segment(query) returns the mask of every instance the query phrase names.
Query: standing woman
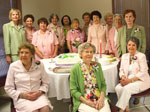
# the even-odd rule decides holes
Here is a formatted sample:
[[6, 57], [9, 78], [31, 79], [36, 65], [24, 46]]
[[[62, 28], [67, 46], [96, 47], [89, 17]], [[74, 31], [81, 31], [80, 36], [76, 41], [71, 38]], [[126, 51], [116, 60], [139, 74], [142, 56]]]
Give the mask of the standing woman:
[[35, 57], [37, 59], [42, 59], [55, 57], [57, 55], [58, 47], [58, 40], [54, 32], [50, 30], [51, 31], [47, 30], [47, 28], [48, 22], [46, 18], [41, 18], [38, 20], [38, 24], [40, 29], [33, 34], [33, 38], [32, 43], [35, 47], [36, 54]]
[[108, 33], [107, 26], [102, 24], [100, 20], [101, 20], [102, 16], [100, 12], [98, 11], [93, 11], [91, 14], [91, 20], [93, 21], [93, 25], [89, 27], [88, 36], [88, 41], [86, 42], [89, 42], [94, 45], [95, 45], [96, 49], [96, 53], [100, 53], [100, 40], [102, 43], [102, 53], [106, 53], [107, 55], [108, 51]]
[[76, 52], [77, 54], [78, 49], [77, 49], [80, 44], [83, 43], [85, 38], [83, 37], [85, 36], [83, 31], [80, 29], [79, 24], [80, 24], [78, 19], [76, 18], [72, 20], [72, 29], [68, 31], [67, 38], [67, 45], [69, 49], [70, 54], [71, 53], [75, 52], [74, 53]]
[[123, 15], [124, 17], [124, 19], [126, 23], [126, 25], [119, 29], [118, 33], [118, 37], [117, 48], [118, 56], [120, 57], [124, 54], [128, 52], [127, 47], [126, 49], [127, 42], [126, 42], [129, 38], [133, 36], [137, 38], [138, 40], [139, 38], [139, 44], [138, 51], [143, 52], [141, 53], [145, 53], [146, 47], [146, 36], [144, 27], [136, 24], [134, 23], [136, 18], [136, 14], [134, 10], [128, 9], [126, 10], [125, 10]]
[[117, 52], [117, 43], [118, 33], [118, 29], [122, 27], [122, 16], [119, 14], [115, 14], [114, 17], [114, 25], [109, 31], [109, 42], [108, 40], [109, 44], [109, 53], [115, 55], [113, 56], [118, 57]]
[[19, 59], [18, 55], [17, 51], [18, 53], [18, 47], [22, 42], [26, 41], [25, 35], [25, 31], [22, 26], [22, 25], [19, 24], [19, 20], [21, 19], [21, 14], [20, 10], [16, 9], [11, 9], [9, 13], [9, 16], [10, 22], [3, 25], [3, 30], [4, 40], [4, 44], [6, 56], [6, 60], [8, 63], [9, 65], [12, 61], [13, 62]]
[[65, 53], [68, 53], [69, 51], [68, 47], [67, 46], [67, 41], [66, 40], [68, 31], [71, 29], [71, 19], [68, 15], [64, 15], [61, 20], [62, 26], [63, 24], [63, 29], [65, 36], [65, 46], [64, 44], [65, 49]]
[[65, 47], [64, 49], [65, 37], [63, 29], [61, 25], [58, 25], [59, 18], [58, 15], [53, 13], [54, 14], [51, 14], [49, 19], [50, 23], [47, 28], [49, 29], [47, 30], [53, 30], [54, 31], [56, 36], [57, 36], [59, 43], [58, 50], [58, 54], [64, 53]]
[[34, 27], [33, 28], [34, 16], [30, 14], [24, 16], [25, 28], [26, 34], [26, 38], [29, 43], [32, 43], [33, 33], [36, 32], [37, 29]]

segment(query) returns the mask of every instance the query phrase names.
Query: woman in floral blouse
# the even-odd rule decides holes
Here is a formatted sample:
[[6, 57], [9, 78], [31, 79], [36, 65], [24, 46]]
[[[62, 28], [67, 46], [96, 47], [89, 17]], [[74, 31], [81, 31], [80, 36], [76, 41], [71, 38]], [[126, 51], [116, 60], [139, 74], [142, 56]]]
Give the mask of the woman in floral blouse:
[[108, 104], [105, 92], [106, 92], [106, 85], [102, 70], [101, 66], [99, 63], [92, 61], [93, 56], [96, 51], [96, 50], [95, 46], [90, 43], [86, 43], [88, 42], [82, 44], [78, 47], [78, 51], [80, 56], [83, 62], [75, 64], [71, 71], [70, 82], [70, 87], [71, 95], [73, 98], [73, 103], [74, 105], [73, 112], [76, 112], [77, 110], [80, 112], [111, 112], [110, 109], [109, 104]]

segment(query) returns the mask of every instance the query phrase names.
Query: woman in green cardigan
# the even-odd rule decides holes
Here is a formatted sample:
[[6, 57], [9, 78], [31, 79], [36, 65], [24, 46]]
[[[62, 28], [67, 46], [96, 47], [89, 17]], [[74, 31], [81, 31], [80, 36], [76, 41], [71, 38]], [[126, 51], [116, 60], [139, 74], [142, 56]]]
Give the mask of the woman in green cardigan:
[[25, 31], [23, 27], [21, 27], [23, 26], [19, 24], [19, 20], [21, 19], [21, 14], [20, 10], [16, 9], [11, 9], [9, 13], [9, 19], [11, 20], [10, 22], [3, 25], [3, 29], [4, 43], [6, 56], [6, 60], [8, 63], [9, 65], [12, 61], [13, 62], [19, 59], [19, 56], [17, 55], [18, 53], [18, 48], [22, 42], [26, 41], [25, 35]]
[[135, 38], [139, 39], [139, 44], [138, 51], [143, 52], [141, 53], [145, 53], [146, 47], [146, 36], [144, 27], [136, 24], [134, 23], [136, 18], [136, 14], [134, 10], [128, 9], [126, 11], [125, 9], [123, 16], [126, 23], [126, 25], [119, 29], [118, 32], [117, 48], [117, 52], [119, 57], [120, 57], [124, 54], [128, 52], [127, 49], [127, 40], [131, 37], [137, 37]]
[[82, 60], [82, 62], [75, 65], [73, 67], [71, 71], [70, 82], [70, 89], [73, 100], [74, 107], [73, 108], [73, 112], [76, 112], [77, 110], [80, 112], [111, 112], [110, 109], [106, 96], [106, 85], [102, 70], [101, 66], [99, 63], [95, 62], [92, 61], [93, 56], [96, 51], [96, 50], [95, 46], [90, 43], [86, 43], [88, 42], [82, 44], [78, 47], [78, 51], [80, 56]]

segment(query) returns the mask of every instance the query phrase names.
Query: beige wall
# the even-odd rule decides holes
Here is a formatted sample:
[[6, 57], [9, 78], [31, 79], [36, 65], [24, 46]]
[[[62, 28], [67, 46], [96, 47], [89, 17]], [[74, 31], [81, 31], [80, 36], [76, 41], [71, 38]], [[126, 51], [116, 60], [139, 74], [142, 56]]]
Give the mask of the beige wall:
[[22, 14], [23, 16], [27, 14], [33, 14], [35, 18], [35, 26], [37, 26], [37, 20], [41, 17], [46, 17], [48, 19], [50, 14], [53, 13], [59, 13], [59, 8], [57, 7], [58, 3], [59, 5], [58, 0], [22, 0]]
[[99, 10], [102, 14], [103, 15], [108, 12], [112, 12], [112, 0], [59, 0], [60, 4], [60, 15], [61, 17], [66, 14], [70, 15], [70, 16], [72, 19], [76, 17], [80, 19], [80, 23], [82, 24], [83, 23], [82, 19], [82, 15], [83, 13], [88, 11], [89, 12], [93, 11], [94, 10]]
[[82, 18], [82, 14], [87, 11], [90, 12], [94, 10], [99, 10], [102, 14], [103, 15], [107, 13], [108, 12], [112, 12], [112, 0], [22, 0], [22, 11], [23, 17], [26, 14], [30, 13], [34, 15], [36, 19], [35, 23], [35, 25], [38, 18], [43, 17], [49, 18], [49, 15], [54, 12], [55, 13], [57, 13], [59, 15], [60, 19], [63, 15], [68, 14], [72, 19], [76, 17], [77, 18], [79, 18], [81, 24], [83, 23]]

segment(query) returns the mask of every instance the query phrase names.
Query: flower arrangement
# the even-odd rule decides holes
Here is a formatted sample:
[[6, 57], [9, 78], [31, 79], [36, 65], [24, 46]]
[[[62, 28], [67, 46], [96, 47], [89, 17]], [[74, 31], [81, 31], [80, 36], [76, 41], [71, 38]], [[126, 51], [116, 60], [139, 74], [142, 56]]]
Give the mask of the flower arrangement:
[[140, 31], [140, 27], [137, 27], [135, 31], [135, 32], [139, 32]]
[[38, 60], [34, 63], [37, 65], [40, 65], [41, 62]]
[[79, 36], [78, 38], [76, 38], [72, 44], [72, 46], [76, 47], [77, 49], [78, 47], [81, 43]]
[[137, 60], [137, 56], [133, 56], [135, 57], [132, 57], [132, 61]]

